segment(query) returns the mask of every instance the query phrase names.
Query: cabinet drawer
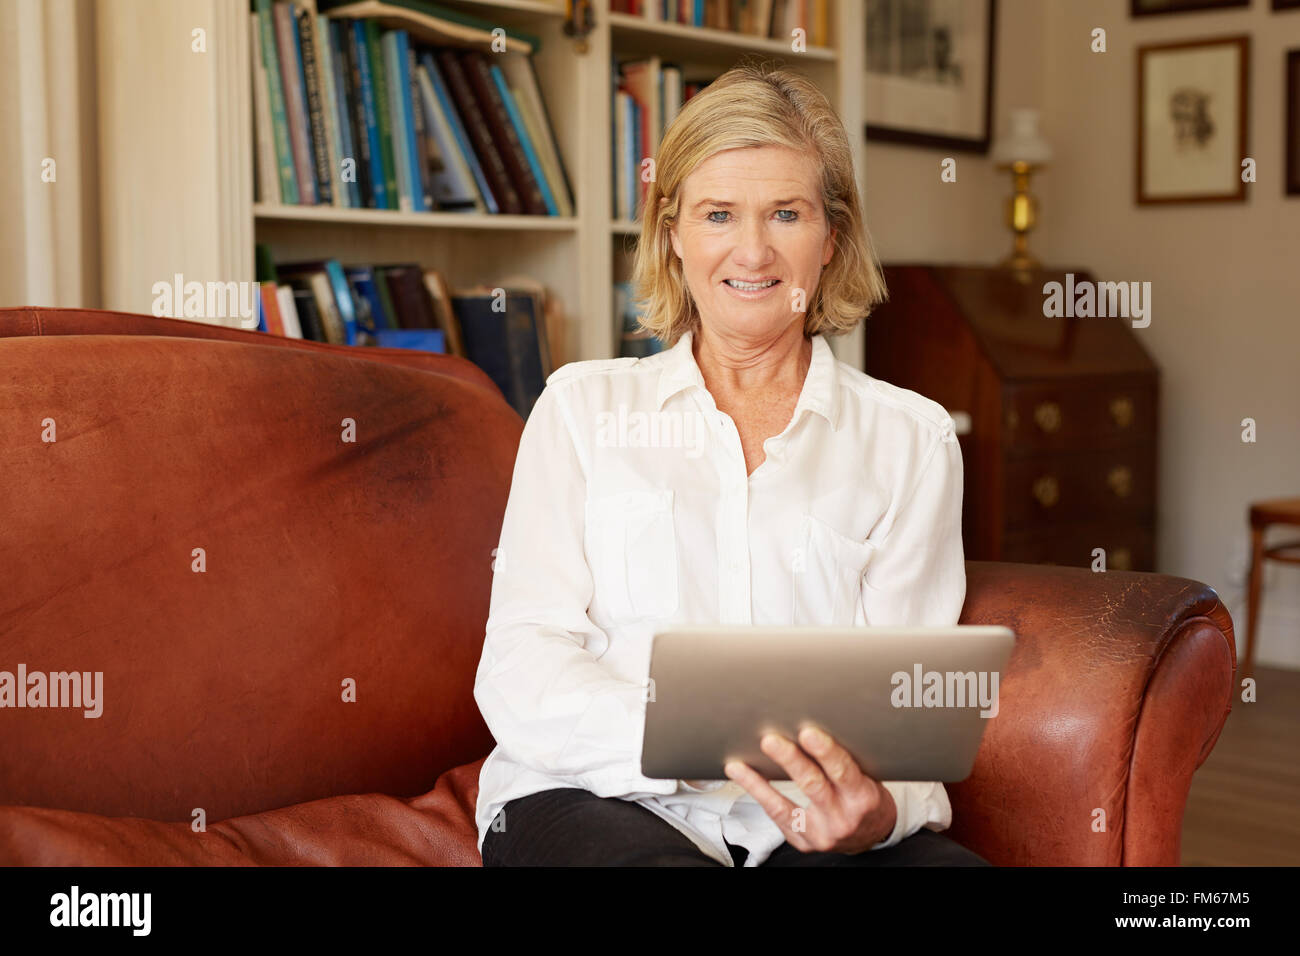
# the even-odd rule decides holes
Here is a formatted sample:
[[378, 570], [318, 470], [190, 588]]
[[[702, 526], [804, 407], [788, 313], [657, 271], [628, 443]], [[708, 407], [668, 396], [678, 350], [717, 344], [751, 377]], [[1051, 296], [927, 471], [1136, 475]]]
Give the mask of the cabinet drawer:
[[1005, 537], [1001, 559], [1005, 561], [1049, 564], [1078, 567], [1092, 567], [1095, 558], [1093, 549], [1102, 548], [1105, 552], [1106, 570], [1150, 571], [1154, 569], [1154, 533], [1151, 525], [1085, 524], [1011, 534]]
[[1005, 526], [1008, 531], [1079, 522], [1100, 521], [1112, 516], [1135, 520], [1154, 517], [1154, 454], [1151, 448], [1131, 447], [1113, 450], [1066, 455], [1040, 456], [1008, 460], [1005, 466], [1004, 503]]
[[1010, 455], [1116, 447], [1154, 438], [1156, 430], [1156, 386], [1153, 378], [1116, 377], [1094, 380], [1082, 385], [1078, 380], [1068, 383], [1040, 383], [1011, 386], [1004, 391], [1003, 443]]

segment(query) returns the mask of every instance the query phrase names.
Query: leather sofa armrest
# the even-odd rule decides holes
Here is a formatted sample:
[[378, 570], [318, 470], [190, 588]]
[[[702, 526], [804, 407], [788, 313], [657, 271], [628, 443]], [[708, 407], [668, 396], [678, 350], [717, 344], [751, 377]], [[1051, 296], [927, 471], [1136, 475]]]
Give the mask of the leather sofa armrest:
[[987, 729], [970, 778], [947, 787], [953, 807], [952, 837], [1000, 865], [1178, 865], [1182, 815], [1193, 772], [1208, 756], [1230, 711], [1236, 654], [1231, 618], [1212, 588], [1196, 581], [1164, 575], [969, 561], [966, 602], [960, 623], [1005, 625], [1015, 630], [1018, 643], [1000, 683], [1000, 711]]

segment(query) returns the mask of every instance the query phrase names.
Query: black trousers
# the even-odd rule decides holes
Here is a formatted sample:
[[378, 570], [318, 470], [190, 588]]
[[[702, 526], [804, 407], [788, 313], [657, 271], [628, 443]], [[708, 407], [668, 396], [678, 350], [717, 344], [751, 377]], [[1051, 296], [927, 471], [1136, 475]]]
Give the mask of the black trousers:
[[[484, 866], [722, 866], [701, 851], [687, 836], [641, 805], [617, 798], [601, 798], [583, 789], [563, 788], [544, 791], [508, 802], [484, 837], [482, 852]], [[924, 828], [892, 847], [850, 855], [835, 853], [804, 853], [786, 842], [776, 849], [762, 866], [989, 866], [986, 860], [943, 835]], [[736, 865], [741, 867], [748, 854], [744, 848], [727, 844]]]

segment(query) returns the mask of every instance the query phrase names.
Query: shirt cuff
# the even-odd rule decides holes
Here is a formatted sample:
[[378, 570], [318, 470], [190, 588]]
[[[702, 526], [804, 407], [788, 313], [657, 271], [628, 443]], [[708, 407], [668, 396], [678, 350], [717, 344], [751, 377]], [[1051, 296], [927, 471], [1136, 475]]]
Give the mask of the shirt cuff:
[[897, 813], [895, 826], [887, 838], [871, 847], [872, 851], [893, 846], [915, 833], [924, 826], [936, 830], [947, 829], [951, 824], [951, 806], [942, 783], [926, 783], [885, 781], [880, 784], [893, 796]]

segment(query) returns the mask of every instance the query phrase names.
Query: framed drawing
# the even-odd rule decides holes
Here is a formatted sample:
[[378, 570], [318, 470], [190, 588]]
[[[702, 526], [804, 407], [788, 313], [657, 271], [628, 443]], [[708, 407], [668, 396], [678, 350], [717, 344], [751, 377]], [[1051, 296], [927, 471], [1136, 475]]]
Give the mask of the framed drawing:
[[948, 150], [987, 153], [990, 143], [996, 15], [996, 0], [866, 0], [866, 69], [863, 75], [866, 140], [936, 147]]
[[1285, 77], [1286, 92], [1285, 99], [1286, 118], [1285, 129], [1285, 185], [1286, 195], [1300, 195], [1300, 48], [1286, 52]]
[[[1130, 0], [1130, 16], [1139, 17], [1173, 13], [1192, 12], [1249, 6], [1251, 0]], [[1275, 5], [1280, 0], [1274, 0]]]
[[1136, 201], [1140, 204], [1227, 201], [1244, 201], [1246, 194], [1241, 162], [1247, 155], [1249, 36], [1236, 36], [1147, 45], [1138, 48]]

